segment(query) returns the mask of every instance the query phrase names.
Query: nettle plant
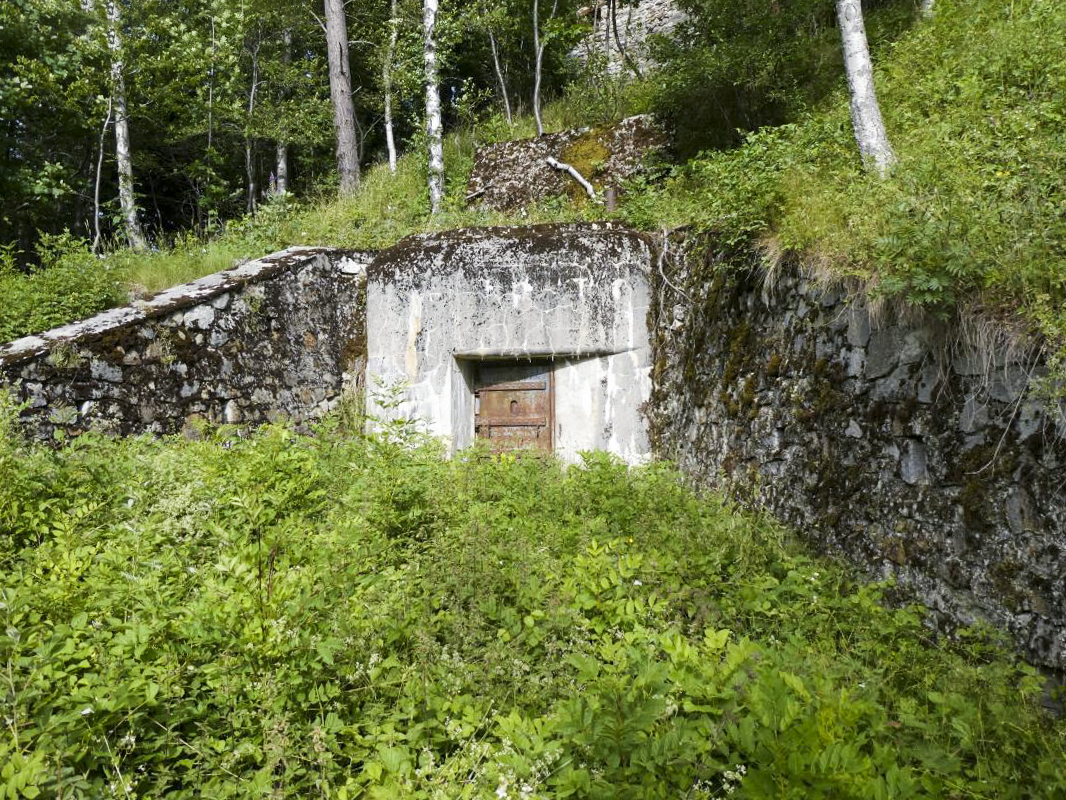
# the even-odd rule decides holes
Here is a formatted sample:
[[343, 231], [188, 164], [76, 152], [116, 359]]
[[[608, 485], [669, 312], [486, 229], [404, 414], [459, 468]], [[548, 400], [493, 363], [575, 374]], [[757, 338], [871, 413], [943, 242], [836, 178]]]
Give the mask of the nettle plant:
[[888, 608], [880, 585], [854, 585], [843, 568], [805, 556], [777, 524], [689, 491], [664, 464], [632, 470], [598, 453], [571, 469], [541, 458], [495, 457], [478, 449], [450, 462], [417, 435], [370, 434], [330, 421], [313, 437], [271, 425], [246, 438], [225, 427], [198, 441], [80, 437], [55, 450], [21, 442], [7, 401], [0, 440], [0, 673], [7, 735], [0, 740], [0, 789], [6, 797], [644, 798], [795, 797], [1055, 797], [1065, 792], [1063, 724], [1037, 709], [1041, 683], [1033, 670], [1013, 662], [982, 632], [949, 643], [930, 643], [919, 608]]

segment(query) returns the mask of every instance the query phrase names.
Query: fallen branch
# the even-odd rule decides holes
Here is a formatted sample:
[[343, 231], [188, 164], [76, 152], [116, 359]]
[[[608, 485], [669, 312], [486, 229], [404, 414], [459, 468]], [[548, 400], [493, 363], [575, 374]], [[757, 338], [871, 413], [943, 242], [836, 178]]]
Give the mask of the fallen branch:
[[581, 174], [576, 168], [568, 164], [559, 161], [549, 156], [544, 159], [551, 167], [568, 173], [583, 187], [591, 199], [595, 200], [598, 199], [594, 187]]

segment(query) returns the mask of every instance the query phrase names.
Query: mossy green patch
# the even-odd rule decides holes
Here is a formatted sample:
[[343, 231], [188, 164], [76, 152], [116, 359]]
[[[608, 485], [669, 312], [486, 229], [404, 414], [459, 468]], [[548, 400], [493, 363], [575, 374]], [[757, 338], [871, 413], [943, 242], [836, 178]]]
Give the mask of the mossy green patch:
[[[599, 191], [603, 188], [602, 183], [597, 180], [597, 174], [602, 166], [612, 154], [606, 142], [608, 136], [603, 129], [593, 128], [569, 144], [562, 152], [562, 160], [573, 167]], [[582, 203], [588, 200], [588, 194], [575, 180], [568, 188], [568, 193], [575, 202]]]

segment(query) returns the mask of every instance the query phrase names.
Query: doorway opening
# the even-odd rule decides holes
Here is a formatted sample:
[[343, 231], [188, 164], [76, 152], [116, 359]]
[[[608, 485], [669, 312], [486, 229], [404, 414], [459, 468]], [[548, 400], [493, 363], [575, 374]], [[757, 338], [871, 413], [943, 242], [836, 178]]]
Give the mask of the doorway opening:
[[474, 434], [476, 439], [485, 440], [493, 453], [522, 449], [549, 452], [553, 450], [554, 402], [554, 376], [551, 361], [479, 361], [472, 364], [474, 404]]

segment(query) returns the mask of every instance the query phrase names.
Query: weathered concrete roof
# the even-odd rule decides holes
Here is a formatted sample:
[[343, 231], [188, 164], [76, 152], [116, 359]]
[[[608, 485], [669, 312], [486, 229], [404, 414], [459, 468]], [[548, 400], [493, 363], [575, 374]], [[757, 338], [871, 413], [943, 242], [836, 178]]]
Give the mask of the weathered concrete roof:
[[368, 268], [368, 282], [416, 285], [434, 276], [460, 274], [472, 277], [490, 275], [501, 278], [512, 272], [517, 263], [527, 275], [545, 271], [564, 278], [574, 269], [586, 274], [590, 264], [602, 265], [605, 271], [647, 271], [647, 250], [652, 246], [649, 236], [615, 223], [598, 222], [594, 223], [552, 223], [528, 226], [469, 228], [438, 233], [414, 235], [379, 253]]

